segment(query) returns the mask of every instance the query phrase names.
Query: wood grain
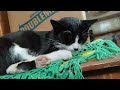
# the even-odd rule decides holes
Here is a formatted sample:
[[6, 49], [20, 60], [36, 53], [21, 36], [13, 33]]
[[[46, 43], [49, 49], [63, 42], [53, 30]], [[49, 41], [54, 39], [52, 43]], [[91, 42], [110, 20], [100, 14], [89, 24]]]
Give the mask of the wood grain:
[[83, 70], [83, 76], [87, 79], [120, 79], [120, 55], [117, 55], [115, 58], [107, 59], [101, 61], [97, 61], [94, 59], [91, 60], [85, 63], [81, 64], [82, 72]]
[[87, 71], [99, 69], [107, 68], [111, 67], [120, 66], [120, 56], [119, 55], [114, 58], [107, 59], [99, 61], [97, 61], [94, 59], [91, 60], [85, 63], [81, 64], [81, 67], [83, 71]]
[[10, 28], [9, 23], [7, 11], [0, 11], [0, 36], [6, 35], [6, 34], [10, 32]]

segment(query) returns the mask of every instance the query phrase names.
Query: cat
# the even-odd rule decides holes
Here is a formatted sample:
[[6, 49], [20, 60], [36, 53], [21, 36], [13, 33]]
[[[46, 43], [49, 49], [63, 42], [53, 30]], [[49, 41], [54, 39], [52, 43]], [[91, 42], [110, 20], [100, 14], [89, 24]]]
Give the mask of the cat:
[[72, 58], [72, 52], [79, 50], [80, 50], [86, 41], [88, 37], [89, 31], [90, 26], [96, 22], [97, 20], [98, 19], [90, 20], [81, 20], [77, 18], [71, 17], [65, 17], [58, 20], [50, 20], [50, 22], [53, 28], [51, 31], [33, 31], [29, 30], [25, 31], [20, 31], [12, 32], [0, 38], [0, 75], [11, 74], [13, 74], [27, 71], [28, 70], [29, 70], [46, 66], [48, 64], [50, 64], [50, 62], [56, 61], [61, 59], [66, 60]]

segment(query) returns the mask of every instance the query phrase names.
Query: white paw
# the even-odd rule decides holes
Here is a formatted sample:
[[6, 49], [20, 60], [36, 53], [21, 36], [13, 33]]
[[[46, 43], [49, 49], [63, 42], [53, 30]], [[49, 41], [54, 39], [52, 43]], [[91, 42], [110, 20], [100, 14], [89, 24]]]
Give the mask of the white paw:
[[60, 50], [60, 52], [58, 54], [60, 55], [61, 59], [66, 60], [70, 59], [71, 57], [72, 59], [72, 52], [67, 50]]
[[54, 61], [61, 60], [59, 59], [67, 60], [71, 58], [72, 58], [72, 52], [67, 50], [59, 50], [54, 52], [53, 52], [46, 55], [45, 55], [49, 60]]
[[35, 61], [36, 66], [37, 68], [45, 66], [49, 64], [50, 62], [50, 60], [45, 56], [39, 56]]

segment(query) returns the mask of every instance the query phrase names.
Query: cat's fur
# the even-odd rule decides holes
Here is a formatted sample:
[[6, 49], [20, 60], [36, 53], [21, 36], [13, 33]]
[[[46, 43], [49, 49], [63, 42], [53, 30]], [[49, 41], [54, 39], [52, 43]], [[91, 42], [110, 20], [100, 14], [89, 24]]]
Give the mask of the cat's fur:
[[[76, 18], [68, 17], [65, 18], [63, 18], [57, 21], [53, 20], [51, 20], [51, 23], [53, 27], [53, 30], [49, 31], [42, 32], [38, 31], [21, 31], [10, 33], [7, 35], [0, 38], [0, 73], [1, 75], [6, 74], [12, 74], [20, 72], [24, 72], [24, 71], [33, 69], [37, 67], [41, 67], [43, 63], [43, 66], [49, 64], [47, 63], [49, 62], [44, 60], [46, 59], [50, 60], [50, 62], [62, 59], [66, 60], [72, 57], [72, 51], [79, 50], [81, 49], [82, 45], [86, 42], [88, 35], [88, 31], [90, 26], [98, 20], [80, 20]], [[44, 58], [40, 60], [37, 60], [41, 58], [38, 56], [43, 56]]]

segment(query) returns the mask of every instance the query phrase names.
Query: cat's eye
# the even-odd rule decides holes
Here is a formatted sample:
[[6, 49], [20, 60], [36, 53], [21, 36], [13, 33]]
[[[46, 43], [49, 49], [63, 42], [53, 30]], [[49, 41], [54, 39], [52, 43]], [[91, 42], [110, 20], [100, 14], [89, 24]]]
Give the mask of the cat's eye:
[[79, 38], [78, 43], [81, 43], [81, 39], [80, 40]]
[[63, 34], [62, 39], [63, 37], [64, 42], [68, 42], [66, 43], [71, 44], [73, 39], [72, 38], [72, 32], [70, 31], [64, 31]]
[[68, 30], [66, 31], [64, 31], [63, 34], [68, 35], [72, 34], [72, 32]]
[[65, 38], [70, 38], [71, 40], [72, 36], [72, 32], [70, 31], [65, 31], [64, 30], [63, 35]]
[[78, 41], [79, 44], [83, 44], [84, 42], [84, 40], [81, 36]]

